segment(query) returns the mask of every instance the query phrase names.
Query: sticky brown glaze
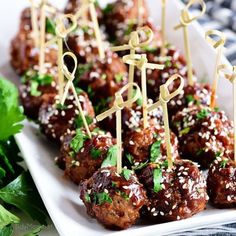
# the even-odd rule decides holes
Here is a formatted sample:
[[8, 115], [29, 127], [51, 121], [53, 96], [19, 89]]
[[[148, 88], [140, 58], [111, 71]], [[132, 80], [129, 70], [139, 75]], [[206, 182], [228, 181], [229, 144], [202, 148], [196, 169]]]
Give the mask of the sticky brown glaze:
[[[103, 11], [103, 21], [106, 27], [106, 30], [109, 36], [111, 41], [115, 41], [113, 40], [117, 38], [117, 35], [120, 39], [122, 35], [118, 35], [117, 34], [118, 30], [125, 27], [123, 26], [132, 24], [133, 27], [133, 22], [137, 22], [138, 15], [138, 0], [119, 0], [112, 3], [107, 5], [107, 6]], [[143, 9], [143, 22], [147, 22], [148, 18], [148, 12], [145, 0], [142, 1]], [[130, 30], [132, 30], [132, 26], [131, 29], [125, 34], [129, 35], [130, 34]], [[124, 35], [123, 31], [122, 34]]]
[[[125, 107], [122, 111], [122, 125], [123, 135], [126, 135], [126, 131], [127, 132], [131, 130], [134, 130], [140, 127], [140, 125], [143, 121], [143, 115], [141, 103], [141, 99], [138, 104], [136, 103], [133, 104], [132, 107]], [[100, 122], [101, 127], [115, 135], [116, 131], [116, 118], [114, 113], [113, 115], [105, 119], [104, 121]], [[163, 124], [163, 114], [162, 109], [163, 108], [159, 107], [158, 108], [154, 110], [148, 114], [148, 118], [149, 122], [151, 121], [152, 123], [159, 124], [157, 125]], [[113, 107], [113, 103], [114, 102], [110, 103], [109, 107]], [[152, 100], [150, 98], [149, 100], [149, 104], [152, 104]]]
[[95, 105], [102, 100], [106, 100], [114, 96], [117, 91], [127, 83], [127, 71], [126, 67], [122, 61], [117, 54], [107, 51], [106, 53], [106, 57], [103, 61], [96, 57], [96, 59], [85, 72], [80, 77], [78, 82], [78, 86], [88, 92], [90, 98]]
[[[81, 194], [80, 196], [84, 203], [87, 209], [88, 214], [96, 219], [107, 228], [116, 229], [125, 229], [135, 224], [135, 223], [140, 216], [139, 210], [147, 203], [146, 191], [143, 188], [142, 184], [140, 184], [135, 174], [131, 174], [131, 175], [127, 181], [122, 174], [117, 174], [115, 166], [110, 168], [103, 168], [94, 173], [92, 177], [84, 182], [81, 187]], [[100, 202], [97, 199], [98, 194], [105, 194], [108, 200]]]
[[[147, 58], [150, 63], [161, 64], [166, 67], [162, 70], [155, 70], [147, 69], [147, 91], [148, 97], [155, 101], [159, 97], [160, 87], [163, 84], [173, 75], [177, 73], [182, 76], [185, 80], [187, 85], [187, 68], [185, 60], [183, 56], [177, 48], [172, 45], [168, 45], [166, 55], [165, 57], [160, 57], [160, 47], [150, 45], [144, 48], [140, 53], [147, 53]], [[177, 80], [169, 87], [169, 91], [172, 91], [179, 86], [179, 80]], [[136, 70], [136, 79], [140, 85], [141, 83], [141, 72], [138, 70]]]
[[[20, 33], [19, 32], [11, 42], [10, 52], [10, 56], [11, 56], [10, 62], [13, 68], [16, 72], [17, 74], [22, 75], [28, 70], [34, 68], [34, 66], [39, 64], [39, 49], [35, 47], [34, 42], [30, 34]], [[45, 63], [49, 66], [56, 66], [57, 64], [57, 45], [53, 45], [45, 49]], [[52, 35], [48, 34], [47, 33], [47, 38], [48, 40], [52, 38]]]
[[[138, 165], [143, 162], [150, 161], [151, 157], [151, 149], [153, 144], [157, 142], [159, 143], [158, 151], [158, 155], [154, 158], [156, 162], [163, 160], [165, 160], [167, 154], [165, 140], [164, 141], [165, 134], [163, 126], [161, 126], [155, 123], [150, 122], [150, 126], [144, 129], [140, 127], [143, 127], [141, 126], [137, 129], [130, 131], [129, 131], [125, 134], [124, 141], [124, 148], [126, 152], [130, 154], [133, 158], [133, 161], [134, 165]], [[178, 157], [178, 141], [176, 136], [172, 133], [171, 133], [172, 155], [174, 159]]]
[[221, 157], [218, 157], [211, 165], [209, 171], [207, 181], [207, 186], [208, 194], [210, 198], [210, 202], [215, 206], [219, 208], [227, 208], [236, 207], [236, 163], [233, 161], [229, 159]]
[[[179, 220], [183, 219], [188, 218], [204, 210], [205, 209], [208, 198], [206, 191], [206, 185], [205, 181], [200, 172], [196, 164], [188, 160], [184, 160], [178, 159], [174, 164], [173, 169], [169, 169], [165, 166], [161, 166], [161, 167], [157, 164], [150, 164], [144, 168], [139, 176], [141, 182], [144, 186], [146, 190], [149, 201], [149, 205], [144, 210], [144, 217], [147, 217], [154, 222], [165, 222]], [[159, 188], [154, 189], [154, 171], [160, 171], [161, 177], [158, 182]]]
[[[95, 37], [93, 26], [93, 22], [87, 22], [86, 24], [80, 23], [77, 30], [73, 32], [68, 36], [67, 41], [65, 45], [67, 47], [77, 56], [78, 62], [83, 64], [85, 63], [89, 63], [93, 61], [95, 57], [98, 57], [98, 48], [97, 41]], [[102, 30], [101, 32], [101, 37], [104, 43], [103, 45], [105, 49], [106, 47], [107, 49], [108, 45], [105, 40], [106, 40], [106, 37]]]
[[65, 163], [65, 175], [76, 184], [80, 184], [80, 182], [91, 177], [96, 171], [100, 168], [103, 161], [107, 156], [108, 151], [111, 146], [115, 145], [116, 141], [112, 137], [110, 133], [104, 132], [100, 130], [92, 132], [92, 139], [86, 138], [81, 149], [77, 151], [73, 150], [73, 145], [70, 144], [73, 142], [73, 139], [76, 139], [76, 132], [74, 135], [70, 135], [70, 138], [67, 137], [63, 143], [60, 154], [60, 160], [64, 159]]
[[34, 120], [37, 120], [39, 111], [40, 108], [43, 103], [46, 103], [55, 97], [57, 93], [56, 79], [57, 77], [57, 68], [53, 67], [47, 69], [47, 74], [52, 77], [52, 79], [51, 83], [43, 85], [39, 85], [37, 89], [39, 93], [37, 95], [33, 93], [31, 88], [34, 81], [32, 81], [32, 77], [38, 72], [31, 70], [26, 73], [24, 77], [24, 81], [20, 87], [19, 86], [20, 93], [20, 97], [21, 103], [24, 108], [24, 112], [27, 117]]
[[233, 124], [227, 117], [223, 111], [210, 110], [210, 108], [201, 106], [194, 106], [192, 107], [186, 108], [179, 112], [174, 117], [172, 121], [172, 129], [178, 137], [179, 141], [179, 147], [180, 155], [186, 158], [190, 159], [199, 163], [202, 168], [209, 168], [209, 166], [216, 157], [221, 155], [233, 159]]
[[[64, 134], [69, 133], [76, 129], [77, 123], [78, 118], [79, 119], [80, 115], [73, 95], [69, 94], [65, 102], [65, 107], [60, 107], [60, 102], [57, 100], [58, 96], [51, 99], [45, 103], [43, 103], [39, 111], [39, 120], [40, 128], [43, 134], [50, 140], [59, 144], [64, 140]], [[94, 112], [93, 107], [87, 95], [84, 91], [79, 91], [78, 96], [82, 108], [86, 117], [93, 119], [95, 115]]]
[[168, 110], [170, 118], [174, 116], [177, 112], [182, 110], [187, 107], [189, 107], [195, 105], [199, 105], [208, 106], [210, 105], [211, 95], [211, 88], [209, 84], [204, 84], [194, 83], [194, 85], [186, 85], [180, 94], [171, 100], [168, 104]]
[[[76, 14], [79, 10], [81, 6], [82, 1], [80, 0], [68, 0], [68, 1], [65, 7], [64, 12], [66, 14]], [[96, 1], [95, 4], [95, 6], [97, 14], [98, 21], [101, 22], [102, 16], [103, 16], [101, 8], [98, 3], [98, 1]], [[90, 19], [91, 18], [89, 12], [88, 13], [88, 19]]]

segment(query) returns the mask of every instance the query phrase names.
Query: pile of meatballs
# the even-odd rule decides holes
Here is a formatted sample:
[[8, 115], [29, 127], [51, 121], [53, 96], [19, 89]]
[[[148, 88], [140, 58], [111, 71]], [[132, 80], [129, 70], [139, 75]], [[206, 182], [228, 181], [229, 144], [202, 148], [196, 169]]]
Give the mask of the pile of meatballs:
[[[234, 152], [234, 144], [233, 125], [225, 113], [217, 107], [210, 108], [211, 88], [209, 84], [195, 82], [189, 86], [187, 79], [187, 65], [184, 57], [174, 45], [165, 44], [165, 57], [161, 57], [162, 36], [160, 31], [150, 19], [145, 0], [141, 3], [143, 7], [142, 13], [143, 25], [153, 29], [154, 37], [148, 46], [139, 49], [139, 53], [146, 53], [149, 62], [166, 65], [164, 70], [147, 70], [147, 92], [150, 104], [158, 100], [160, 86], [176, 73], [180, 74], [186, 81], [182, 93], [168, 103], [172, 150], [173, 168], [168, 167], [162, 109], [159, 108], [148, 114], [148, 127], [143, 129], [142, 102], [141, 98], [131, 106], [122, 110], [123, 164], [122, 173], [118, 174], [116, 168], [117, 149], [115, 135], [115, 116], [110, 116], [100, 123], [96, 122], [95, 116], [112, 107], [115, 93], [128, 83], [128, 68], [120, 58], [125, 52], [114, 53], [109, 48], [113, 46], [128, 44], [130, 32], [137, 30], [138, 0], [118, 0], [102, 9], [96, 1], [96, 9], [105, 51], [105, 59], [100, 59], [92, 23], [89, 16], [87, 22], [79, 21], [78, 26], [64, 41], [64, 51], [72, 51], [79, 61], [74, 84], [92, 135], [90, 139], [83, 127], [82, 117], [77, 107], [72, 91], [68, 92], [64, 106], [60, 104], [58, 92], [57, 44], [51, 45], [45, 50], [45, 75], [39, 75], [39, 50], [33, 43], [30, 7], [26, 9], [21, 14], [19, 31], [11, 43], [11, 65], [21, 77], [20, 96], [24, 111], [28, 118], [39, 124], [40, 131], [60, 148], [60, 155], [55, 158], [55, 162], [69, 180], [80, 186], [80, 196], [90, 216], [96, 219], [108, 229], [125, 229], [135, 224], [139, 218], [149, 222], [158, 223], [185, 219], [204, 210], [208, 201], [216, 207], [236, 207], [236, 165], [233, 160]], [[46, 39], [50, 41], [55, 35], [56, 14], [49, 13], [46, 22]], [[63, 13], [75, 14], [79, 10], [82, 0], [69, 0]], [[140, 73], [137, 69], [134, 81], [140, 85]], [[209, 168], [207, 181], [201, 172]], [[170, 91], [179, 85], [173, 84]]]

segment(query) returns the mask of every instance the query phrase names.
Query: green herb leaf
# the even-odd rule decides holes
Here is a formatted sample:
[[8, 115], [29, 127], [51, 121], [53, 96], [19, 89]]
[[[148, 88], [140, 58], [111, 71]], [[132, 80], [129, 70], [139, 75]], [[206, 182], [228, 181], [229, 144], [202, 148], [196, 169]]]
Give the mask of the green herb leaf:
[[106, 159], [104, 160], [101, 166], [101, 167], [105, 167], [116, 166], [117, 162], [118, 149], [117, 145], [113, 145], [115, 146], [111, 146], [108, 151]]
[[90, 203], [91, 201], [90, 195], [87, 193], [85, 193], [85, 201]]
[[220, 110], [220, 108], [219, 107], [215, 107], [214, 110], [215, 112], [219, 112]]
[[47, 18], [46, 18], [46, 33], [53, 34], [51, 35], [56, 35], [56, 25], [51, 19]]
[[84, 143], [89, 137], [85, 134], [79, 129], [76, 130], [76, 135], [71, 141], [70, 146], [75, 153], [78, 153], [84, 145]]
[[112, 200], [108, 193], [104, 192], [100, 193], [95, 193], [94, 196], [94, 203], [97, 205], [101, 205], [107, 202], [108, 203], [112, 203]]
[[83, 75], [91, 70], [92, 66], [92, 64], [90, 63], [86, 64], [79, 64], [77, 68], [76, 75], [76, 81], [78, 82]]
[[228, 160], [226, 159], [222, 161], [221, 160], [220, 166], [221, 168], [225, 168], [227, 163], [228, 163]]
[[94, 148], [93, 147], [90, 151], [90, 153], [93, 159], [98, 159], [101, 155], [102, 151], [101, 153], [101, 150]]
[[203, 149], [199, 149], [196, 153], [196, 156], [199, 156], [203, 154], [204, 152], [204, 150]]
[[189, 133], [190, 129], [190, 127], [188, 127], [184, 128], [184, 129], [180, 131], [180, 135], [184, 135]]
[[156, 193], [162, 190], [161, 182], [162, 180], [162, 170], [159, 168], [155, 169], [154, 168], [153, 175], [153, 179], [154, 185], [153, 189], [155, 193]]
[[1, 229], [6, 226], [13, 223], [15, 224], [20, 222], [20, 219], [16, 216], [14, 215], [3, 207], [4, 206], [0, 205], [0, 229]]
[[4, 141], [5, 140], [6, 140], [11, 136], [15, 134], [20, 132], [23, 127], [21, 123], [24, 119], [25, 118], [23, 114], [22, 110], [18, 105], [18, 92], [16, 87], [10, 82], [0, 77], [0, 130], [0, 140]]
[[46, 219], [47, 217], [46, 211], [44, 206], [40, 198], [36, 188], [35, 189], [34, 184], [28, 172], [27, 173], [25, 172], [13, 181], [6, 186], [4, 188], [0, 189], [0, 197], [3, 201], [20, 209], [32, 217], [33, 220], [36, 220], [41, 224], [47, 225]]
[[31, 96], [38, 97], [42, 94], [39, 90], [38, 92], [38, 89], [39, 83], [35, 81], [31, 81], [30, 90], [30, 92]]
[[203, 109], [199, 112], [198, 112], [196, 116], [198, 120], [205, 119], [210, 113], [210, 111], [206, 109]]
[[156, 162], [157, 158], [160, 156], [161, 152], [160, 148], [161, 144], [161, 141], [156, 141], [156, 142], [152, 144], [150, 151], [150, 158], [151, 156], [150, 161], [152, 162]]
[[133, 172], [132, 170], [127, 169], [123, 169], [122, 172], [123, 177], [128, 181], [130, 178]]
[[134, 20], [133, 22], [132, 20], [128, 22], [127, 27], [124, 32], [125, 37], [126, 36], [129, 36], [133, 30], [134, 28], [134, 24], [135, 26]]
[[[80, 114], [76, 117], [75, 122], [76, 128], [80, 128], [84, 127], [83, 119], [82, 118], [81, 114]], [[85, 119], [86, 119], [88, 125], [89, 125], [93, 122], [93, 118], [92, 118], [89, 116], [85, 115]]]
[[148, 159], [147, 161], [139, 164], [139, 165], [132, 167], [133, 170], [138, 171], [136, 170], [141, 170], [142, 169], [148, 165]]
[[119, 73], [120, 74], [115, 74], [115, 80], [118, 84], [119, 83], [123, 80], [123, 74]]
[[42, 225], [38, 227], [23, 235], [26, 236], [39, 236], [39, 233], [43, 230], [44, 226], [42, 226]]
[[217, 153], [216, 151], [215, 158], [220, 157], [222, 153], [219, 151]]
[[186, 95], [186, 100], [188, 104], [195, 101], [194, 97], [192, 96], [194, 95]]
[[114, 7], [114, 4], [107, 4], [105, 8], [103, 10], [103, 14], [105, 15], [110, 13], [110, 11], [111, 13]]
[[166, 159], [161, 165], [162, 167], [167, 168], [168, 168], [169, 164], [168, 166], [168, 161]]
[[0, 236], [12, 236], [13, 232], [13, 228], [12, 225], [8, 225], [8, 226], [3, 227], [5, 228], [0, 229]]
[[157, 51], [157, 48], [148, 46], [145, 46], [141, 48], [146, 52], [148, 52], [153, 53]]
[[126, 157], [127, 159], [132, 166], [134, 162], [133, 159], [134, 161], [134, 159], [132, 155], [128, 153], [127, 152]]

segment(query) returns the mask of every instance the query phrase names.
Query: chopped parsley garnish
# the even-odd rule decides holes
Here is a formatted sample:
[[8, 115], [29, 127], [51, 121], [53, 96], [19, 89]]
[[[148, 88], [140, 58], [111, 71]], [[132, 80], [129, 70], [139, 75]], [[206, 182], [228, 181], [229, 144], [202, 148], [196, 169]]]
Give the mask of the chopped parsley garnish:
[[59, 103], [56, 105], [56, 109], [61, 110], [66, 110], [67, 108], [68, 107], [64, 104], [63, 106], [61, 103]]
[[[141, 94], [139, 98], [138, 98], [136, 102], [138, 106], [142, 106], [142, 97]], [[134, 98], [137, 92], [136, 88], [134, 91], [133, 89], [133, 96]]]
[[141, 48], [146, 52], [148, 52], [152, 53], [156, 52], [157, 48], [148, 46], [145, 46]]
[[105, 15], [111, 12], [112, 12], [113, 8], [114, 8], [114, 4], [107, 4], [107, 5], [103, 10], [103, 14], [105, 14]]
[[106, 80], [107, 76], [104, 72], [101, 76], [101, 79]]
[[161, 141], [156, 141], [156, 142], [152, 144], [150, 151], [150, 161], [152, 162], [156, 162], [157, 158], [160, 156], [161, 152], [160, 148], [161, 144]]
[[85, 134], [79, 129], [76, 130], [76, 135], [71, 141], [70, 146], [72, 150], [76, 153], [78, 153], [82, 148], [84, 144], [84, 140], [85, 142], [89, 137]]
[[196, 156], [199, 156], [203, 154], [204, 152], [204, 150], [203, 149], [199, 149], [196, 153]]
[[87, 193], [85, 193], [85, 201], [90, 203], [91, 201], [90, 195]]
[[180, 135], [184, 135], [189, 133], [190, 129], [190, 127], [188, 127], [184, 128], [184, 129], [180, 131]]
[[186, 100], [188, 104], [195, 101], [195, 97], [194, 99], [193, 95], [186, 95]]
[[127, 27], [125, 31], [124, 30], [124, 35], [127, 36], [128, 36], [132, 33], [134, 26], [135, 25], [133, 21], [130, 21], [127, 25]]
[[228, 163], [228, 160], [226, 159], [224, 160], [220, 163], [220, 167], [223, 168], [225, 168], [227, 163]]
[[79, 64], [77, 68], [76, 75], [76, 82], [78, 82], [83, 75], [91, 70], [92, 66], [92, 64], [90, 63], [86, 64]]
[[120, 195], [127, 201], [129, 200], [129, 196], [125, 193], [121, 191], [119, 191]]
[[147, 161], [139, 164], [139, 165], [132, 167], [133, 170], [138, 171], [136, 170], [141, 170], [142, 169], [148, 165], [148, 159]]
[[102, 151], [101, 153], [101, 150], [94, 148], [93, 147], [90, 151], [90, 153], [93, 159], [98, 159], [101, 155]]
[[205, 119], [210, 113], [210, 111], [206, 109], [203, 109], [199, 112], [198, 112], [196, 116], [198, 120]]
[[162, 180], [162, 170], [159, 168], [155, 169], [154, 168], [153, 175], [153, 181], [154, 185], [153, 189], [155, 193], [156, 193], [162, 190], [161, 182]]
[[42, 94], [39, 90], [38, 92], [38, 88], [39, 84], [35, 81], [32, 81], [30, 87], [30, 92], [31, 96], [37, 97], [41, 95]]
[[99, 114], [106, 110], [109, 104], [112, 100], [112, 97], [108, 97], [106, 98], [101, 98], [98, 103], [94, 106], [94, 109], [96, 114]]
[[221, 156], [222, 153], [219, 151], [217, 151], [215, 155], [216, 158]]
[[93, 98], [95, 95], [95, 93], [92, 87], [89, 85], [87, 89], [88, 96], [91, 98]]
[[214, 110], [215, 112], [219, 112], [220, 110], [220, 108], [219, 107], [215, 107]]
[[108, 151], [106, 159], [104, 160], [101, 166], [101, 167], [105, 167], [116, 166], [117, 162], [117, 159], [118, 149], [117, 145], [113, 145], [115, 146], [111, 146]]
[[89, 29], [89, 27], [87, 26], [82, 26], [81, 29], [82, 29], [84, 33], [88, 33]]
[[122, 172], [123, 177], [128, 181], [130, 178], [133, 172], [132, 170], [127, 169], [123, 169]]
[[115, 80], [118, 84], [119, 83], [123, 80], [123, 74], [119, 73], [120, 74], [115, 74]]
[[51, 35], [56, 35], [56, 25], [51, 19], [47, 18], [46, 21], [46, 33], [53, 34]]
[[[80, 114], [76, 117], [75, 122], [76, 128], [80, 128], [84, 126], [83, 120], [81, 114]], [[93, 122], [93, 118], [91, 118], [91, 117], [86, 115], [85, 118], [87, 122], [88, 126], [89, 125]]]
[[94, 193], [94, 203], [97, 205], [101, 205], [107, 202], [108, 203], [112, 203], [112, 200], [108, 193], [104, 192], [100, 193]]
[[168, 166], [168, 161], [166, 159], [161, 165], [162, 167], [167, 168], [168, 168], [169, 164]]
[[132, 155], [128, 153], [127, 152], [126, 157], [127, 159], [132, 166], [134, 162], [133, 159], [134, 159]]
[[172, 64], [170, 60], [166, 60], [165, 65], [165, 67], [171, 67]]
[[115, 181], [114, 183], [112, 180], [112, 188], [116, 188], [117, 185]]

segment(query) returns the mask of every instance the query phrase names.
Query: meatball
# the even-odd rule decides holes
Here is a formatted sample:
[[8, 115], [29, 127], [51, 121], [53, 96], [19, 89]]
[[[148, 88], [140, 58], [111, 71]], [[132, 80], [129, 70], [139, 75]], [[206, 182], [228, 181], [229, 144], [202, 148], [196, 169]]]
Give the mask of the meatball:
[[78, 67], [78, 73], [79, 73], [77, 85], [86, 91], [89, 95], [89, 96], [93, 103], [97, 108], [95, 109], [98, 113], [102, 110], [100, 105], [107, 106], [114, 96], [116, 92], [126, 84], [128, 80], [127, 77], [127, 70], [125, 65], [122, 61], [117, 54], [107, 51], [106, 54], [106, 58], [102, 61], [97, 57], [95, 61], [87, 65], [83, 65]]
[[[165, 57], [160, 57], [161, 49], [160, 47], [152, 46], [151, 45], [142, 49], [141, 53], [146, 53], [147, 55], [148, 62], [158, 64], [164, 64], [166, 67], [162, 70], [155, 70], [147, 69], [147, 91], [148, 97], [154, 100], [154, 102], [159, 95], [160, 90], [159, 89], [161, 85], [165, 84], [168, 79], [173, 75], [177, 73], [178, 74], [182, 76], [186, 81], [186, 85], [187, 83], [187, 67], [186, 62], [183, 56], [178, 49], [177, 49], [172, 45], [168, 45], [167, 48], [167, 52]], [[138, 70], [136, 70], [136, 80], [137, 80], [140, 85], [141, 83], [141, 72]], [[179, 86], [179, 80], [176, 80], [173, 84], [173, 86], [169, 86], [169, 90], [171, 91], [177, 87]]]
[[[39, 53], [40, 53], [39, 49], [35, 47], [34, 41], [31, 35], [20, 32], [16, 35], [16, 36], [12, 41], [11, 43], [10, 54], [11, 57], [10, 62], [13, 68], [16, 72], [17, 74], [22, 75], [28, 70], [34, 68], [34, 66], [39, 64]], [[51, 66], [56, 66], [57, 64], [57, 47], [56, 45], [52, 45], [45, 49], [45, 61], [46, 65]], [[47, 34], [47, 38], [48, 40], [52, 38], [52, 34]]]
[[[144, 122], [143, 121], [142, 101], [140, 97], [137, 103], [133, 103], [132, 107], [125, 107], [122, 111], [122, 127], [123, 133], [125, 136], [127, 131], [133, 130], [140, 127], [140, 123]], [[116, 132], [116, 117], [114, 113], [113, 115], [105, 119], [101, 122], [100, 121], [100, 126], [112, 133], [114, 136]], [[159, 107], [158, 108], [154, 110], [148, 114], [148, 120], [156, 124], [163, 124], [163, 114], [162, 109], [163, 108]], [[151, 104], [153, 100], [149, 99], [149, 104]], [[110, 105], [111, 108], [113, 104], [113, 101]]]
[[204, 179], [196, 164], [190, 161], [178, 159], [174, 163], [173, 169], [169, 169], [166, 165], [154, 163], [151, 163], [141, 171], [139, 177], [140, 181], [145, 187], [149, 201], [148, 206], [143, 210], [144, 217], [147, 217], [154, 222], [165, 222], [179, 220], [191, 217], [192, 215], [196, 214], [205, 209], [208, 198], [206, 191], [206, 184]]
[[235, 207], [236, 205], [236, 163], [228, 158], [218, 157], [211, 165], [209, 171], [207, 181], [207, 188], [210, 199], [210, 202], [215, 206], [220, 208], [224, 208]]
[[[78, 29], [70, 34], [67, 39], [65, 46], [67, 46], [76, 56], [78, 60], [78, 63], [84, 64], [85, 63], [89, 63], [93, 62], [94, 58], [94, 57], [98, 57], [98, 54], [97, 41], [94, 34], [93, 23], [91, 22], [87, 22], [86, 24], [80, 23]], [[108, 43], [105, 42], [106, 38], [105, 34], [101, 31], [101, 36], [104, 43], [103, 44], [104, 49], [108, 48]]]
[[178, 111], [182, 111], [184, 108], [195, 105], [199, 105], [208, 106], [210, 105], [211, 97], [211, 88], [209, 84], [203, 84], [195, 83], [192, 85], [186, 85], [181, 93], [172, 99], [168, 104], [169, 118], [173, 117]]
[[233, 124], [227, 117], [223, 111], [219, 111], [216, 109], [211, 109], [207, 107], [201, 106], [191, 106], [193, 107], [186, 108], [179, 112], [173, 117], [172, 122], [172, 129], [175, 133], [179, 140], [179, 147], [180, 155], [185, 158], [190, 159], [199, 163], [202, 168], [208, 168], [210, 164], [218, 155], [222, 155], [228, 158], [233, 158]]
[[[166, 159], [167, 152], [166, 148], [165, 139], [164, 141], [165, 134], [163, 126], [150, 122], [150, 124], [147, 128], [143, 129], [139, 128], [134, 130], [129, 131], [125, 134], [124, 143], [124, 148], [125, 152], [129, 154], [130, 157], [132, 157], [132, 162], [136, 166], [142, 163], [150, 161], [155, 162]], [[178, 158], [178, 141], [176, 136], [171, 132], [172, 155], [173, 159]]]
[[19, 87], [20, 93], [20, 99], [22, 104], [24, 108], [24, 112], [27, 117], [34, 120], [37, 120], [38, 116], [39, 110], [42, 104], [52, 99], [56, 96], [57, 90], [56, 82], [57, 72], [57, 68], [53, 68], [47, 69], [47, 74], [40, 76], [37, 71], [33, 70], [28, 71], [23, 78], [23, 84]]
[[[79, 10], [81, 6], [82, 0], [69, 0], [67, 3], [65, 8], [64, 11], [65, 14], [76, 14]], [[101, 22], [103, 16], [101, 7], [99, 5], [98, 1], [95, 1], [95, 6], [97, 14], [98, 21]], [[88, 12], [88, 16], [90, 19], [90, 15]]]
[[[41, 106], [39, 112], [39, 122], [42, 133], [50, 140], [55, 142], [59, 144], [63, 141], [65, 133], [69, 133], [74, 130], [83, 126], [82, 118], [77, 107], [73, 94], [69, 94], [65, 102], [65, 106], [61, 106], [60, 102], [57, 99], [57, 97], [52, 98]], [[93, 107], [86, 93], [82, 90], [78, 91], [78, 96], [87, 121], [88, 123], [92, 123], [94, 116], [95, 116]]]
[[[107, 157], [116, 143], [114, 138], [112, 138], [111, 134], [95, 128], [92, 133], [92, 137], [91, 139], [87, 136], [85, 132], [80, 129], [76, 130], [75, 135], [70, 135], [70, 138], [66, 138], [62, 145], [60, 155], [60, 159], [63, 159], [65, 163], [65, 175], [71, 179], [75, 184], [80, 184], [80, 182], [91, 177], [100, 167], [105, 158]], [[79, 149], [77, 145], [81, 140], [82, 144], [79, 147]]]
[[81, 193], [80, 197], [83, 201], [87, 209], [88, 214], [96, 219], [107, 228], [116, 229], [125, 229], [135, 224], [135, 223], [140, 216], [139, 210], [147, 203], [146, 191], [143, 188], [142, 184], [140, 184], [135, 174], [130, 171], [131, 170], [124, 169], [121, 174], [118, 174], [115, 167], [108, 168], [103, 168], [94, 173], [92, 177], [84, 182], [81, 187]]
[[[107, 5], [105, 9], [103, 11], [103, 21], [106, 27], [106, 30], [109, 36], [110, 36], [110, 40], [113, 41], [117, 39], [117, 36], [122, 39], [122, 35], [117, 35], [117, 34], [120, 30], [126, 26], [123, 25], [127, 25], [127, 32], [121, 33], [122, 34], [129, 35], [133, 29], [133, 25], [136, 24], [138, 16], [139, 16], [138, 7], [138, 0], [119, 0], [115, 2]], [[143, 8], [143, 12], [142, 16], [143, 22], [147, 22], [148, 18], [148, 12], [145, 0], [143, 0], [142, 3]]]

